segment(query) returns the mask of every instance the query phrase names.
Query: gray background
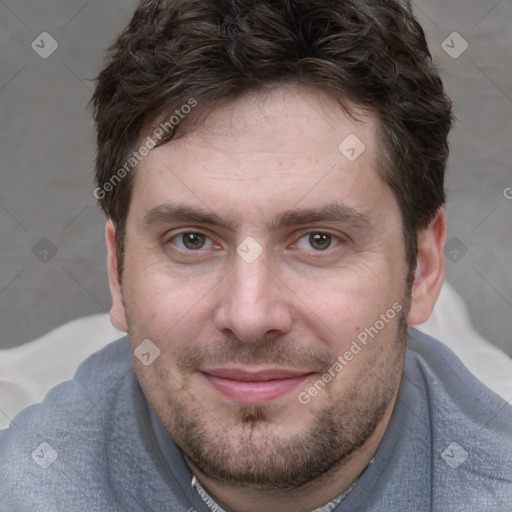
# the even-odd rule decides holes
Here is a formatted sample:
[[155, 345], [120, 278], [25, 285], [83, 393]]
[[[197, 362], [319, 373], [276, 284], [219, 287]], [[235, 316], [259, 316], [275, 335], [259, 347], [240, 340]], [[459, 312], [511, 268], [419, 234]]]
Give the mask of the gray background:
[[[136, 2], [125, 0], [0, 0], [0, 349], [16, 346], [37, 338], [62, 323], [84, 315], [107, 311], [110, 304], [106, 273], [103, 216], [92, 195], [94, 147], [92, 122], [86, 106], [93, 88], [92, 80], [101, 68], [105, 50], [128, 21]], [[468, 303], [474, 326], [491, 342], [512, 354], [512, 202], [504, 194], [512, 184], [512, 0], [416, 0], [412, 5], [426, 31], [431, 48], [454, 104], [458, 122], [450, 137], [452, 150], [447, 177], [449, 232], [447, 278]], [[30, 46], [34, 40], [42, 47], [40, 34], [47, 31], [58, 43], [58, 49], [45, 60]], [[469, 48], [460, 55], [465, 39]], [[43, 50], [51, 48], [47, 39]]]

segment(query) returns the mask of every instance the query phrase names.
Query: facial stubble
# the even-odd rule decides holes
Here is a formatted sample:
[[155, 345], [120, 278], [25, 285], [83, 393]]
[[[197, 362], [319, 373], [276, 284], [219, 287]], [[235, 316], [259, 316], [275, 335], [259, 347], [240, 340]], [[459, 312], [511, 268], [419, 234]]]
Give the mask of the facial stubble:
[[[188, 376], [179, 389], [163, 398], [157, 391], [163, 382], [176, 381], [166, 368], [160, 366], [154, 375], [139, 372], [138, 377], [149, 401], [169, 434], [190, 464], [212, 479], [235, 486], [252, 486], [259, 489], [277, 490], [282, 489], [297, 489], [319, 478], [324, 477], [344, 464], [372, 435], [396, 397], [402, 376], [407, 334], [407, 317], [408, 307], [404, 307], [396, 323], [396, 331], [387, 361], [379, 360], [376, 354], [359, 378], [354, 380], [335, 396], [333, 386], [326, 387], [322, 392], [327, 394], [324, 406], [318, 410], [312, 409], [300, 432], [291, 434], [283, 429], [286, 424], [286, 418], [278, 424], [272, 420], [280, 414], [275, 405], [251, 406], [233, 405], [229, 428], [211, 414], [190, 386]], [[240, 345], [236, 360], [266, 361], [287, 360], [286, 352], [270, 348], [265, 352], [265, 348], [254, 357], [247, 354], [247, 345]], [[194, 366], [189, 354], [181, 358], [181, 368]], [[227, 359], [233, 363], [235, 358], [232, 347], [225, 350]], [[320, 355], [311, 354], [309, 359], [326, 364]], [[295, 354], [292, 359], [305, 359]], [[410, 295], [402, 304], [409, 304]], [[343, 379], [343, 372], [335, 378]]]

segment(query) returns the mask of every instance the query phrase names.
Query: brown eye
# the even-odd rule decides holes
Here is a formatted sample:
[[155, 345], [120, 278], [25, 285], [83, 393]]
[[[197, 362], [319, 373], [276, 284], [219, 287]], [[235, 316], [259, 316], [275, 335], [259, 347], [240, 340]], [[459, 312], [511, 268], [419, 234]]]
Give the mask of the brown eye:
[[309, 235], [309, 243], [312, 248], [319, 251], [325, 250], [331, 247], [333, 236], [325, 233], [313, 233]]
[[206, 244], [206, 240], [207, 240], [205, 236], [198, 233], [185, 233], [181, 235], [181, 240], [184, 247], [189, 250], [198, 250], [203, 248]]

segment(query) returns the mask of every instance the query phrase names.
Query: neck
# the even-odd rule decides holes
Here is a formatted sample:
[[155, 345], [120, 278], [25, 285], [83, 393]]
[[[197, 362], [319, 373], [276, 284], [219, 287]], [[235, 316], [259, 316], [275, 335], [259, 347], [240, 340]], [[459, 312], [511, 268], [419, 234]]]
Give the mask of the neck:
[[335, 499], [350, 488], [369, 464], [373, 458], [386, 432], [397, 397], [389, 406], [383, 418], [369, 439], [357, 450], [331, 470], [317, 479], [298, 489], [286, 490], [264, 490], [246, 485], [242, 486], [228, 485], [205, 474], [186, 457], [186, 461], [204, 489], [225, 511], [242, 512], [259, 512], [263, 509], [267, 512], [281, 512], [285, 510], [289, 512], [297, 512], [314, 511]]

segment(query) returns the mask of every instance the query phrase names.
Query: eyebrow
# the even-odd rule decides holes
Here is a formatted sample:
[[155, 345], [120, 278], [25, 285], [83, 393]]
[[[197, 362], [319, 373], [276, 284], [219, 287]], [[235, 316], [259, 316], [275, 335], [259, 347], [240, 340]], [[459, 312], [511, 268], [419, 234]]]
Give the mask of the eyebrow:
[[269, 228], [274, 229], [278, 227], [287, 227], [311, 223], [328, 222], [334, 222], [353, 225], [354, 227], [365, 228], [371, 228], [373, 224], [369, 216], [366, 212], [338, 203], [331, 203], [318, 208], [309, 208], [305, 209], [291, 210], [279, 215], [270, 223]]
[[[306, 208], [286, 211], [276, 215], [268, 225], [268, 230], [274, 230], [279, 228], [323, 222], [336, 222], [350, 225], [356, 228], [370, 228], [374, 226], [367, 212], [334, 202], [318, 208]], [[240, 223], [229, 223], [216, 214], [206, 209], [192, 207], [184, 204], [166, 203], [151, 209], [144, 217], [140, 226], [145, 230], [157, 225], [175, 222], [181, 222], [213, 225], [232, 230]]]
[[145, 229], [151, 228], [152, 226], [162, 224], [180, 221], [194, 223], [215, 225], [230, 228], [229, 224], [217, 215], [210, 211], [191, 207], [186, 205], [167, 203], [158, 206], [150, 210], [144, 217], [140, 225]]

